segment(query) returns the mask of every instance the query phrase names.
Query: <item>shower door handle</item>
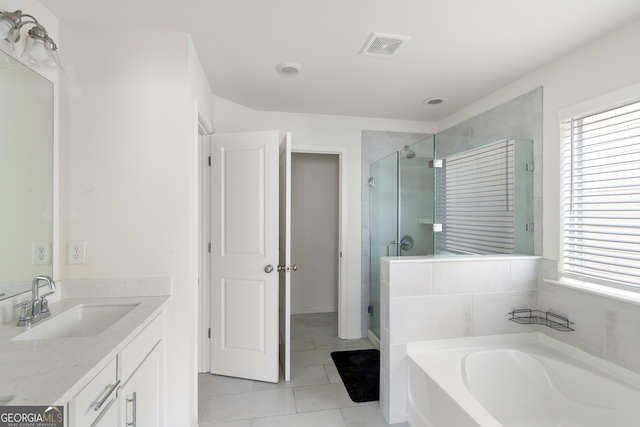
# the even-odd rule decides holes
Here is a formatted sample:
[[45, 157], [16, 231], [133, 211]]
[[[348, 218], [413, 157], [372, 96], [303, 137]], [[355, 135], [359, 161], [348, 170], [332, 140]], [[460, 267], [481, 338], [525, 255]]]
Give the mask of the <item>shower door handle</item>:
[[389, 249], [390, 245], [401, 245], [402, 243], [398, 241], [390, 241], [386, 243], [386, 256], [389, 257]]

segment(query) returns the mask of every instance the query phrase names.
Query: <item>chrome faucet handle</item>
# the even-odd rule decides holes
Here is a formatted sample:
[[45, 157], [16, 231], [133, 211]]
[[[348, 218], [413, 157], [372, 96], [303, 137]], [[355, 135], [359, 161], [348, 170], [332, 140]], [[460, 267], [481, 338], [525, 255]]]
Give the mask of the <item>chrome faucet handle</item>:
[[48, 300], [46, 300], [46, 297], [51, 295], [55, 292], [51, 291], [43, 295], [41, 295], [40, 300], [40, 311], [39, 309], [40, 314], [50, 313], [50, 311], [48, 307]]
[[14, 305], [14, 308], [22, 308], [20, 316], [18, 322], [17, 326], [22, 326], [29, 325], [32, 319], [31, 314], [33, 301], [30, 300]]
[[31, 300], [29, 300], [27, 301], [22, 302], [19, 304], [17, 304], [12, 307], [14, 308], [25, 307], [31, 304]]

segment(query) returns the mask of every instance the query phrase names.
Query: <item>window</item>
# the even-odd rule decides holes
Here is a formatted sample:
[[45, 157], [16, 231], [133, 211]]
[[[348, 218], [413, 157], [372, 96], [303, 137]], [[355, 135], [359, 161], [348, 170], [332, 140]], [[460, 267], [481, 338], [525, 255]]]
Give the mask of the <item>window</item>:
[[562, 123], [563, 139], [563, 276], [588, 282], [640, 290], [640, 101], [632, 104], [602, 112], [569, 120]]

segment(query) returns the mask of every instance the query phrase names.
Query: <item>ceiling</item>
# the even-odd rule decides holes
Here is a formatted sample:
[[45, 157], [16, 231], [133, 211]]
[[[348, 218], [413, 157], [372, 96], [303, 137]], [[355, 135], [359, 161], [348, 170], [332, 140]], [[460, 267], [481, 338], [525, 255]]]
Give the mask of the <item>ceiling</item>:
[[[190, 32], [214, 94], [256, 110], [342, 115], [428, 121], [438, 121], [559, 57], [564, 53], [591, 41], [640, 16], [640, 0], [287, 0], [41, 0], [60, 20], [62, 26], [66, 22], [138, 27]], [[374, 32], [411, 37], [392, 58], [363, 56], [359, 53]], [[280, 75], [275, 67], [286, 60], [301, 63], [302, 71], [294, 77]], [[434, 97], [445, 98], [441, 105], [425, 105], [422, 101]]]

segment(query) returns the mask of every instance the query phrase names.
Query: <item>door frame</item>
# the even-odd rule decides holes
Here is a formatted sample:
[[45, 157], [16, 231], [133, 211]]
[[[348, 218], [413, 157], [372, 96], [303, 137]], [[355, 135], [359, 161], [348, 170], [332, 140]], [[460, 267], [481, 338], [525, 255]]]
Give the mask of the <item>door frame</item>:
[[348, 299], [349, 294], [345, 281], [347, 274], [347, 259], [345, 256], [348, 252], [348, 243], [346, 238], [347, 234], [346, 230], [348, 214], [347, 209], [347, 175], [346, 171], [347, 161], [347, 148], [342, 146], [294, 144], [292, 146], [292, 154], [298, 153], [311, 154], [330, 154], [338, 156], [339, 168], [338, 185], [339, 189], [338, 208], [338, 238], [339, 246], [338, 251], [339, 257], [338, 280], [338, 337], [342, 339], [348, 339], [348, 327], [347, 323], [349, 307], [353, 306]]
[[[342, 339], [348, 339], [348, 327], [347, 323], [349, 307], [354, 306], [348, 299], [349, 292], [346, 283], [348, 263], [346, 255], [348, 253], [347, 230], [346, 232], [348, 214], [347, 207], [347, 148], [343, 146], [294, 144], [292, 146], [292, 153], [323, 154], [332, 154], [338, 156], [339, 166], [339, 239], [339, 246], [338, 305], [338, 337]], [[199, 306], [200, 310], [199, 323], [198, 364], [198, 372], [209, 372], [211, 365], [209, 338], [209, 332], [211, 314], [210, 297], [210, 261], [208, 255], [208, 239], [202, 238], [200, 247], [201, 251], [200, 256], [203, 261], [201, 265], [201, 279], [199, 283]], [[199, 151], [200, 161], [200, 182], [202, 186], [199, 236], [210, 236], [209, 224], [210, 220], [210, 190], [208, 182], [210, 171], [208, 164], [208, 159], [210, 152], [209, 134], [215, 133], [213, 130], [204, 134], [203, 142]]]
[[210, 136], [214, 133], [198, 114], [198, 178], [199, 182], [198, 195], [198, 248], [198, 272], [199, 276], [198, 285], [198, 346], [197, 350], [198, 358], [198, 372], [209, 372], [210, 366], [209, 329], [211, 312], [210, 307], [210, 277], [211, 265], [208, 253], [208, 242], [210, 234], [210, 173], [208, 161], [210, 154]]

